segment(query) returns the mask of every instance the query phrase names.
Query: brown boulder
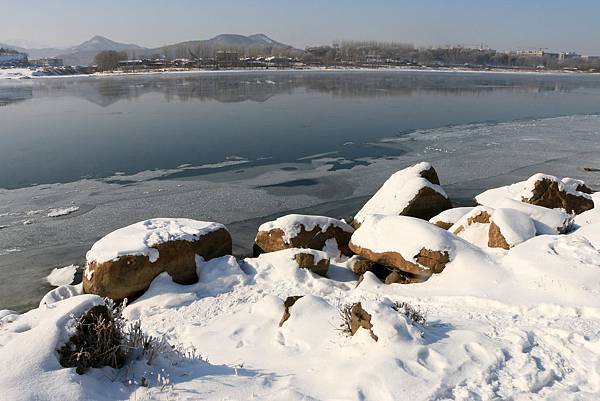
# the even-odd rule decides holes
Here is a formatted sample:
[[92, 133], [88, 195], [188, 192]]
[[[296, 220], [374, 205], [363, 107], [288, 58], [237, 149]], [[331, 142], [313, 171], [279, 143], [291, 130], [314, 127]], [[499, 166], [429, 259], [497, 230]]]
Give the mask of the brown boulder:
[[405, 216], [377, 215], [370, 215], [364, 221], [360, 228], [355, 231], [349, 245], [352, 251], [359, 256], [377, 264], [417, 276], [427, 277], [443, 271], [446, 266], [451, 260], [450, 256], [461, 242], [451, 233], [423, 220]]
[[560, 181], [551, 176], [545, 176], [534, 182], [531, 196], [521, 198], [521, 201], [535, 205], [552, 209], [561, 208], [565, 210], [569, 213], [579, 214], [587, 210], [594, 208], [594, 202], [588, 195], [592, 192], [584, 183], [577, 183], [575, 187], [575, 191], [567, 191], [564, 187], [564, 182]]
[[408, 261], [399, 253], [391, 251], [385, 252], [374, 252], [369, 249], [361, 247], [350, 242], [350, 248], [357, 254], [378, 264], [419, 276], [423, 276], [427, 277], [434, 273], [441, 273], [444, 269], [447, 263], [450, 261], [448, 252], [432, 250], [426, 248], [422, 248], [417, 255], [413, 256], [416, 263]]
[[351, 226], [339, 220], [319, 216], [289, 215], [261, 225], [255, 239], [255, 255], [265, 252], [272, 252], [292, 248], [306, 248], [318, 250], [326, 250], [328, 244], [333, 240], [342, 254], [348, 256], [352, 256], [348, 243], [354, 230]]
[[[198, 278], [196, 272], [196, 255], [201, 256], [206, 260], [230, 254], [232, 250], [232, 241], [229, 233], [223, 226], [215, 225], [213, 230], [206, 231], [187, 239], [171, 240], [150, 246], [149, 250], [159, 255], [155, 261], [153, 254], [142, 254], [122, 255], [108, 260], [94, 259], [93, 248], [88, 255], [83, 280], [83, 286], [84, 292], [98, 295], [118, 300], [135, 298], [145, 291], [155, 277], [164, 272], [168, 273], [177, 284], [191, 284], [197, 282]], [[118, 241], [114, 244], [115, 248], [120, 245]]]

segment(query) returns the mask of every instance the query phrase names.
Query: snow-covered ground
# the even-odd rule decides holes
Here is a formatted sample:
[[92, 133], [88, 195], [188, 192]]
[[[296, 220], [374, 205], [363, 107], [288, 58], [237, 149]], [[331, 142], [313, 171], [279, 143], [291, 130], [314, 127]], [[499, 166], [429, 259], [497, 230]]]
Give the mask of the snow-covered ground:
[[[438, 68], [416, 67], [393, 67], [379, 68], [353, 67], [349, 68], [345, 67], [303, 67], [299, 69], [281, 69], [267, 70], [271, 73], [288, 73], [291, 71], [314, 72], [331, 72], [333, 73], [341, 71], [384, 71], [407, 72], [418, 72], [425, 73], [429, 72], [440, 73], [450, 73], [499, 74], [528, 74], [555, 75], [576, 74], [595, 75], [598, 73], [592, 73], [569, 71], [559, 71], [555, 70], [545, 71], [534, 71], [507, 69], [484, 70], [457, 68]], [[206, 70], [170, 69], [168, 70], [163, 70], [132, 72], [117, 71], [111, 72], [102, 72], [90, 74], [70, 75], [70, 77], [91, 76], [99, 77], [122, 76], [159, 75], [171, 75], [175, 74], [182, 75], [213, 74], [221, 74], [260, 73], [266, 71], [263, 69], [254, 70], [250, 69]], [[50, 78], [57, 76], [46, 72], [42, 69], [38, 68], [6, 68], [0, 70], [0, 80], [5, 79], [17, 79]]]
[[[424, 283], [405, 285], [384, 285], [368, 271], [359, 285], [345, 260], [333, 259], [326, 278], [296, 267], [291, 249], [240, 260], [227, 256], [205, 262], [199, 258], [197, 268], [199, 283], [187, 286], [175, 284], [166, 273], [157, 277], [143, 296], [126, 307], [124, 314], [131, 322], [139, 321], [146, 332], [163, 338], [188, 356], [168, 353], [148, 365], [142, 360], [130, 360], [124, 369], [93, 369], [82, 376], [60, 366], [55, 351], [68, 339], [74, 317], [103, 301], [97, 296], [81, 295], [81, 286], [62, 286], [47, 295], [39, 308], [21, 315], [5, 311], [0, 312], [0, 366], [11, 366], [0, 375], [3, 399], [12, 400], [333, 400], [598, 400], [600, 393], [600, 207], [579, 215], [575, 222], [580, 228], [568, 234], [536, 236], [507, 251], [479, 248], [454, 237], [454, 254], [447, 268]], [[361, 328], [352, 338], [340, 331], [340, 307], [358, 301], [372, 317], [372, 334]], [[403, 233], [405, 219], [398, 219], [382, 243], [404, 247], [412, 241], [425, 241], [436, 229], [421, 237], [404, 232], [400, 243], [393, 242], [394, 232]], [[427, 313], [427, 323], [415, 323], [394, 306], [399, 301], [407, 302]], [[303, 295], [290, 309], [290, 318], [280, 326], [285, 298]], [[600, 193], [596, 193], [593, 200], [600, 206]]]

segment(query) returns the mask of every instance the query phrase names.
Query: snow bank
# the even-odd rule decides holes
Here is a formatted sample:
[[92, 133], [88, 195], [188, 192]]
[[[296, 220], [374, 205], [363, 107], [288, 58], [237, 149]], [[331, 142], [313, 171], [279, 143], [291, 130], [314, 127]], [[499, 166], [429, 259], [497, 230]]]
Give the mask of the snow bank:
[[122, 256], [131, 256], [140, 255], [149, 257], [151, 262], [158, 260], [159, 252], [154, 247], [160, 244], [175, 240], [195, 241], [200, 237], [214, 231], [225, 228], [222, 224], [186, 219], [174, 219], [158, 218], [139, 222], [112, 232], [95, 243], [86, 255], [86, 260], [89, 264], [93, 261], [100, 263], [117, 259]]
[[0, 79], [25, 79], [42, 76], [46, 75], [42, 69], [17, 68], [11, 68], [7, 69], [0, 69]]
[[502, 235], [510, 247], [517, 245], [528, 240], [536, 235], [536, 230], [535, 225], [529, 216], [517, 210], [500, 208], [495, 210], [491, 217], [491, 221], [498, 226]]
[[71, 284], [62, 285], [50, 291], [44, 296], [40, 302], [39, 307], [48, 306], [60, 301], [79, 295], [83, 295], [83, 286], [81, 283], [77, 285], [69, 285]]
[[440, 223], [454, 224], [455, 223], [468, 213], [472, 211], [474, 207], [459, 207], [455, 208], [452, 208], [444, 211], [430, 219], [429, 222], [433, 224]]
[[419, 174], [432, 168], [431, 164], [427, 162], [421, 162], [419, 163], [394, 173], [362, 208], [353, 219], [358, 223], [362, 223], [368, 215], [374, 214], [393, 215], [397, 215], [404, 211], [420, 190], [428, 187], [445, 198], [449, 198], [443, 189], [440, 185], [433, 184]]
[[92, 307], [103, 302], [100, 297], [92, 295], [79, 295], [51, 305], [32, 310], [15, 318], [11, 322], [0, 325], [0, 365], [10, 369], [3, 369], [0, 378], [0, 387], [2, 391], [2, 398], [8, 400], [74, 400], [110, 399], [111, 395], [118, 391], [118, 386], [108, 391], [105, 383], [100, 385], [94, 376], [78, 376], [73, 369], [63, 369], [59, 363], [56, 350], [67, 341], [74, 326], [75, 319], [83, 314]]
[[301, 230], [302, 225], [306, 231], [311, 231], [318, 225], [323, 233], [331, 226], [336, 227], [348, 232], [353, 232], [354, 230], [350, 225], [340, 220], [322, 216], [305, 215], [295, 214], [290, 214], [276, 219], [276, 220], [264, 223], [259, 227], [258, 231], [269, 231], [275, 229], [279, 229], [283, 231], [284, 235], [283, 239], [288, 242], [299, 234]]

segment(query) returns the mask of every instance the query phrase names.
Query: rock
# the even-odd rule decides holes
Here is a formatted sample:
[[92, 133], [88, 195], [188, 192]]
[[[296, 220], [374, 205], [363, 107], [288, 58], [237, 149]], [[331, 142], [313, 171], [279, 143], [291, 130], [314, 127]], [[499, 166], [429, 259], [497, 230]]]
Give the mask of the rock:
[[516, 183], [509, 186], [502, 187], [489, 190], [477, 196], [476, 199], [479, 204], [497, 208], [507, 206], [497, 206], [504, 199], [509, 199], [525, 203], [550, 209], [562, 209], [568, 213], [573, 214], [579, 214], [594, 207], [594, 203], [591, 196], [591, 189], [585, 185], [583, 181], [570, 178], [564, 178], [560, 179], [554, 176], [543, 174], [536, 174], [525, 181]]
[[471, 211], [474, 207], [460, 207], [448, 209], [435, 216], [429, 220], [429, 222], [439, 227], [447, 230], [465, 215]]
[[359, 302], [352, 305], [350, 311], [350, 325], [351, 335], [355, 335], [359, 328], [364, 328], [362, 329], [368, 330], [372, 338], [376, 341], [378, 341], [378, 337], [374, 334], [372, 330], [373, 326], [371, 322], [371, 315], [363, 309], [361, 303]]
[[517, 210], [504, 208], [494, 209], [484, 206], [478, 206], [464, 216], [449, 229], [450, 232], [473, 244], [483, 248], [487, 247], [508, 249], [525, 241], [536, 235], [536, 230], [534, 222], [528, 215]]
[[522, 195], [521, 201], [535, 205], [550, 208], [550, 209], [561, 208], [570, 213], [579, 214], [587, 210], [594, 208], [594, 203], [590, 196], [592, 190], [587, 187], [583, 181], [569, 178], [564, 178], [560, 180], [556, 177], [547, 175], [537, 174], [526, 180], [528, 193]]
[[379, 264], [408, 273], [420, 276], [430, 276], [435, 273], [440, 273], [453, 258], [457, 239], [454, 235], [432, 224], [419, 219], [403, 216], [392, 216], [372, 215], [367, 217], [353, 235], [349, 247], [358, 255]]
[[330, 262], [328, 258], [323, 258], [319, 260], [315, 261], [315, 255], [310, 253], [300, 252], [295, 254], [294, 258], [300, 268], [309, 270], [314, 273], [326, 278], [329, 267]]
[[399, 215], [415, 217], [427, 220], [443, 211], [452, 207], [451, 203], [446, 193], [440, 185], [435, 169], [428, 162], [421, 162], [393, 174], [354, 217], [353, 226], [358, 227], [368, 215], [376, 214], [387, 215]]
[[134, 224], [112, 232], [94, 244], [86, 256], [86, 267], [83, 279], [83, 291], [118, 300], [137, 297], [148, 288], [153, 279], [163, 272], [167, 272], [176, 283], [189, 284], [197, 282], [196, 265], [196, 255], [206, 260], [230, 254], [232, 250], [232, 241], [229, 233], [222, 224], [183, 219], [151, 219]]
[[408, 284], [421, 283], [427, 280], [429, 276], [416, 276], [407, 274], [397, 270], [394, 270], [385, 278], [384, 283], [387, 284]]
[[315, 216], [291, 214], [266, 223], [260, 226], [255, 241], [255, 253], [272, 252], [290, 248], [307, 248], [326, 251], [337, 255], [342, 254], [348, 256], [353, 255], [347, 245], [354, 230], [351, 226], [343, 221], [321, 216]]
[[279, 327], [283, 327], [281, 326], [288, 320], [291, 315], [290, 314], [290, 310], [289, 310], [296, 302], [298, 300], [304, 296], [288, 296], [284, 302], [284, 312], [282, 317], [279, 323]]
[[447, 230], [463, 239], [471, 243], [480, 247], [487, 247], [491, 217], [495, 209], [483, 206], [479, 206], [474, 208], [460, 219], [451, 227]]
[[508, 250], [514, 246], [533, 238], [536, 234], [535, 224], [531, 218], [525, 214], [516, 210], [510, 209], [496, 209], [493, 214], [491, 219], [488, 236], [488, 247], [495, 248], [502, 248]]
[[353, 259], [349, 261], [350, 266], [353, 272], [359, 276], [363, 274], [368, 271], [372, 271], [375, 266], [375, 262], [370, 261], [370, 260], [358, 257], [354, 257]]
[[510, 246], [506, 240], [500, 229], [493, 221], [490, 225], [488, 235], [488, 246], [492, 248], [502, 248], [506, 250], [510, 249]]

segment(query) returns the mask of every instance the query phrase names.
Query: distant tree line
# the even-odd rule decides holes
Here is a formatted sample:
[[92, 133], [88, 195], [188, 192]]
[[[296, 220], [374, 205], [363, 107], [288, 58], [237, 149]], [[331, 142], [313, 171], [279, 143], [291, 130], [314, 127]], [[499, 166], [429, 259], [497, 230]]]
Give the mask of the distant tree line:
[[226, 51], [236, 53], [241, 58], [263, 56], [273, 56], [297, 58], [309, 65], [340, 66], [385, 65], [398, 65], [444, 67], [486, 67], [545, 68], [549, 69], [568, 68], [587, 70], [600, 68], [600, 58], [569, 57], [561, 60], [557, 54], [541, 53], [524, 54], [499, 52], [491, 49], [456, 46], [417, 48], [414, 45], [400, 42], [362, 41], [338, 41], [331, 45], [308, 47], [303, 51], [292, 48], [262, 44], [247, 46], [236, 46], [194, 41], [160, 48], [153, 54], [146, 54], [133, 51], [128, 52], [102, 51], [96, 57], [96, 64], [99, 71], [107, 71], [116, 69], [119, 61], [138, 57], [169, 60], [184, 59], [194, 60], [198, 59], [207, 60], [214, 59], [218, 51]]
[[100, 52], [96, 54], [95, 58], [95, 62], [98, 71], [112, 71], [117, 69], [119, 61], [126, 60], [128, 59], [128, 53], [124, 51], [105, 50]]
[[386, 64], [399, 65], [455, 66], [500, 67], [526, 67], [533, 68], [542, 66], [546, 68], [578, 68], [583, 69], [600, 68], [600, 60], [577, 57], [560, 60], [557, 54], [552, 55], [547, 53], [542, 56], [499, 52], [491, 49], [454, 46], [432, 48], [416, 48], [410, 44], [395, 42], [357, 41], [339, 41], [331, 45], [312, 47], [307, 48], [302, 59], [309, 64], [336, 65]]

